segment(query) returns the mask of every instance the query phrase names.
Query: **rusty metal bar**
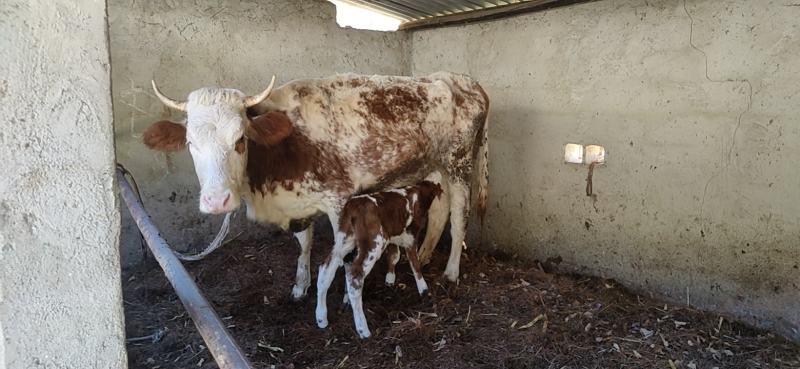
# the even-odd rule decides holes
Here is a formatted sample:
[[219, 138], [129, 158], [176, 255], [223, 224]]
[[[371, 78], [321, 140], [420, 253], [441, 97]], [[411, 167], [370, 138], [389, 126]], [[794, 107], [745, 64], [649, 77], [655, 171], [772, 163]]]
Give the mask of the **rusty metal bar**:
[[127, 171], [119, 164], [117, 170], [117, 177], [122, 196], [131, 214], [147, 243], [154, 257], [158, 262], [192, 319], [215, 360], [221, 369], [253, 369], [252, 365], [227, 330], [225, 326], [186, 270], [163, 238], [145, 210], [140, 200], [134, 193], [125, 175]]

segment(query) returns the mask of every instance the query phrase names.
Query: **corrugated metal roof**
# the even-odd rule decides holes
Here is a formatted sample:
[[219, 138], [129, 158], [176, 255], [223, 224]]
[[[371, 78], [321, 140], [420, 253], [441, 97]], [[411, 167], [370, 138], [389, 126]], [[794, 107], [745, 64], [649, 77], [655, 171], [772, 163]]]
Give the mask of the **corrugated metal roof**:
[[542, 10], [599, 0], [336, 0], [342, 2], [346, 2], [358, 7], [370, 9], [398, 19], [402, 22], [399, 29], [403, 30], [418, 29], [468, 23], [477, 21], [495, 19], [522, 13]]
[[468, 12], [521, 3], [529, 2], [532, 0], [507, 0], [503, 1], [497, 0], [345, 0], [355, 5], [372, 8], [401, 19], [406, 22], [417, 21], [429, 18], [444, 16]]

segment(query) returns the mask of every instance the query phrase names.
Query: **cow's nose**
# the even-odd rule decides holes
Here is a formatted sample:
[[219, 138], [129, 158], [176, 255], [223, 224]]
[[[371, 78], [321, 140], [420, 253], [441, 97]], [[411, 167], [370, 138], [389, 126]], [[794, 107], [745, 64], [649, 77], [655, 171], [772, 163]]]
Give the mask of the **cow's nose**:
[[231, 196], [231, 191], [226, 191], [219, 194], [206, 194], [201, 196], [201, 200], [204, 206], [208, 212], [213, 213], [222, 213], [227, 211], [227, 205], [229, 204]]

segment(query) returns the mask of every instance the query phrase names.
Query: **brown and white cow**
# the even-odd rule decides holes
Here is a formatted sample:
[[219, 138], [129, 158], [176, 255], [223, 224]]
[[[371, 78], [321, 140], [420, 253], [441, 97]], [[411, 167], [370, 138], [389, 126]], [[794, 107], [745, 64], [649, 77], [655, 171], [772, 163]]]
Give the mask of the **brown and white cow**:
[[[464, 75], [440, 72], [422, 78], [379, 76], [341, 75], [319, 79], [295, 80], [272, 90], [273, 83], [258, 96], [246, 96], [240, 90], [209, 87], [192, 91], [186, 101], [177, 101], [163, 95], [153, 82], [155, 93], [164, 104], [187, 114], [186, 126], [163, 121], [152, 124], [144, 133], [144, 143], [150, 148], [168, 151], [188, 146], [201, 187], [200, 212], [215, 214], [231, 212], [240, 206], [240, 199], [245, 199], [248, 219], [290, 228], [290, 223], [325, 213], [336, 229], [343, 205], [352, 195], [414, 184], [437, 170], [444, 175], [443, 187], [447, 188], [449, 206], [430, 216], [425, 244], [439, 237], [445, 223], [441, 218], [450, 215], [452, 247], [445, 275], [451, 282], [458, 279], [461, 248], [470, 209], [470, 187], [474, 167], [478, 166], [478, 207], [481, 218], [486, 208], [488, 179], [487, 134], [488, 97], [475, 81]], [[295, 229], [301, 250], [293, 296], [301, 299], [310, 284], [309, 264], [312, 229], [306, 222], [305, 230]], [[335, 231], [335, 239], [340, 242], [344, 235]]]
[[[433, 201], [442, 194], [442, 189], [438, 184], [431, 181], [423, 181], [418, 184], [397, 189], [355, 196], [346, 202], [341, 213], [337, 231], [345, 235], [342, 243], [335, 243], [325, 263], [320, 266], [317, 283], [317, 297], [316, 318], [319, 328], [328, 327], [327, 312], [327, 292], [338, 268], [345, 266], [347, 295], [352, 308], [356, 330], [361, 338], [369, 337], [370, 333], [363, 309], [362, 292], [365, 279], [389, 244], [404, 249], [414, 276], [419, 294], [425, 296], [428, 292], [428, 287], [421, 272], [416, 250], [423, 240], [423, 227], [427, 224], [428, 212]], [[399, 257], [399, 252], [397, 256], [390, 255], [389, 264], [393, 269]]]

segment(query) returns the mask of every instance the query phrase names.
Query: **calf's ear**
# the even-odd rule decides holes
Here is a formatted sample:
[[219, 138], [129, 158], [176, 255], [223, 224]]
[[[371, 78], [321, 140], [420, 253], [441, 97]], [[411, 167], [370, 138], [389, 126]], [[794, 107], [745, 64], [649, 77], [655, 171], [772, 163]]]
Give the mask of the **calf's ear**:
[[162, 120], [152, 124], [143, 132], [143, 143], [149, 148], [155, 150], [167, 152], [171, 152], [183, 150], [186, 145], [186, 129], [183, 125], [168, 121]]
[[275, 145], [279, 143], [287, 137], [293, 132], [294, 128], [292, 123], [288, 116], [283, 112], [277, 111], [273, 111], [251, 118], [251, 123], [248, 128], [247, 135], [251, 140], [263, 145]]

